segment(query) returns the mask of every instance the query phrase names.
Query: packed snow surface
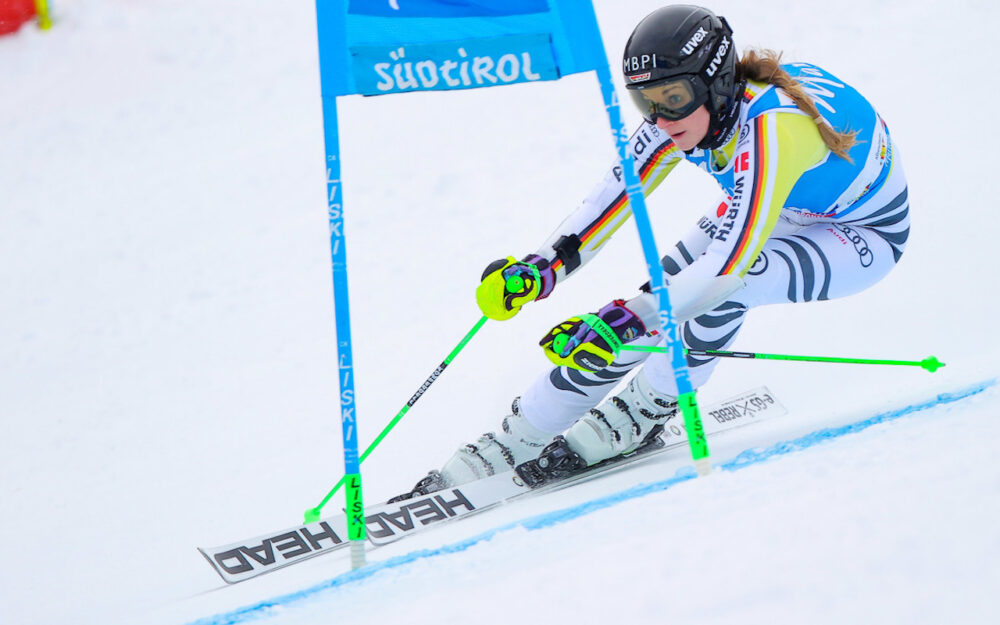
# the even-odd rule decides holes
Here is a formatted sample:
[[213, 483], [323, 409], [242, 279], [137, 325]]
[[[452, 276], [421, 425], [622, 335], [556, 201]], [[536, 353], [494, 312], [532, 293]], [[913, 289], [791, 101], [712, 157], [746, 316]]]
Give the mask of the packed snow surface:
[[[719, 471], [694, 480], [683, 453], [551, 496], [533, 498], [368, 553], [371, 567], [351, 574], [345, 554], [327, 555], [236, 586], [225, 586], [194, 547], [224, 544], [296, 523], [342, 475], [321, 105], [313, 2], [80, 0], [53, 3], [54, 27], [44, 34], [30, 25], [0, 40], [0, 532], [6, 539], [0, 577], [0, 624], [372, 623], [644, 622], [755, 623], [994, 623], [1000, 620], [994, 597], [1000, 585], [1000, 403], [995, 262], [993, 77], [991, 27], [1000, 17], [996, 3], [721, 1], [710, 6], [733, 23], [738, 47], [763, 46], [823, 66], [867, 95], [887, 120], [910, 182], [912, 233], [899, 267], [874, 288], [846, 300], [755, 309], [734, 347], [765, 352], [918, 359], [933, 353], [949, 364], [944, 370], [768, 362], [725, 362], [700, 395], [706, 403], [764, 384], [790, 409], [787, 416], [710, 441]], [[615, 156], [595, 77], [585, 73], [554, 82], [469, 91], [340, 100], [341, 139], [357, 394], [362, 449], [373, 439], [480, 316], [472, 295], [483, 266], [495, 258], [532, 252], [601, 177]], [[516, 395], [547, 367], [536, 341], [556, 322], [632, 294], [647, 278], [636, 234], [630, 225], [582, 273], [507, 323], [488, 323], [364, 465], [365, 499], [374, 503], [406, 489], [460, 445], [495, 427]], [[677, 239], [717, 196], [713, 180], [691, 168], [680, 168], [649, 200], [661, 248]], [[632, 27], [658, 2], [598, 0], [595, 5], [613, 70]]]

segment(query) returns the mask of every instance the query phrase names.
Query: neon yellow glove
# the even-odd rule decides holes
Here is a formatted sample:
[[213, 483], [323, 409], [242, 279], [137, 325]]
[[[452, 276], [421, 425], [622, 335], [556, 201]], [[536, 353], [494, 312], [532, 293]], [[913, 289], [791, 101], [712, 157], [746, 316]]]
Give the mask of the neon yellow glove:
[[571, 318], [552, 328], [540, 342], [544, 352], [551, 362], [559, 366], [565, 366], [584, 371], [593, 372], [606, 368], [614, 361], [623, 344], [640, 337], [646, 333], [646, 328], [641, 319], [625, 306], [623, 300], [616, 300], [603, 307], [597, 314], [587, 314]]
[[524, 304], [545, 297], [551, 292], [555, 282], [555, 275], [546, 260], [536, 255], [532, 255], [519, 262], [511, 256], [493, 262], [484, 269], [481, 282], [476, 291], [476, 299], [480, 309], [488, 318], [496, 320], [506, 320], [516, 315]]

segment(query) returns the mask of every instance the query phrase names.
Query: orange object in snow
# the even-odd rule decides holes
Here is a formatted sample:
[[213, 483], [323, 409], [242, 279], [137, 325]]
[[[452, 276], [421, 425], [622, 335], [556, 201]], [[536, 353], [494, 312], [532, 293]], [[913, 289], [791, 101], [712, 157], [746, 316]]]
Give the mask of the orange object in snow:
[[22, 24], [32, 19], [36, 16], [36, 9], [35, 0], [0, 0], [0, 35], [16, 32], [20, 28]]

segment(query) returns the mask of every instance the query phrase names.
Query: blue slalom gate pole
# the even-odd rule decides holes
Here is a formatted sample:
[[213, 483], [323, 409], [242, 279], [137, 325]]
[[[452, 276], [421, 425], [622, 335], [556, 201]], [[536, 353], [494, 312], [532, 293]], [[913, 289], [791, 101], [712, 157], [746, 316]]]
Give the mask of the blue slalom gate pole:
[[323, 108], [327, 171], [328, 205], [338, 364], [345, 479], [345, 491], [348, 526], [348, 536], [351, 542], [351, 558], [352, 568], [358, 568], [365, 565], [365, 527], [357, 433], [357, 425], [354, 384], [346, 251], [346, 239], [344, 228], [338, 125], [336, 97], [323, 96]]
[[685, 421], [692, 458], [700, 475], [707, 475], [711, 470], [707, 441], [698, 408], [696, 393], [690, 381], [684, 348], [672, 309], [661, 266], [660, 259], [648, 214], [640, 178], [634, 166], [634, 161], [629, 152], [629, 134], [623, 123], [619, 105], [608, 65], [604, 64], [596, 69], [612, 133], [615, 139], [626, 186], [626, 190], [638, 231], [651, 282], [652, 293], [658, 297], [660, 322], [671, 356], [671, 361], [679, 394], [677, 400]]

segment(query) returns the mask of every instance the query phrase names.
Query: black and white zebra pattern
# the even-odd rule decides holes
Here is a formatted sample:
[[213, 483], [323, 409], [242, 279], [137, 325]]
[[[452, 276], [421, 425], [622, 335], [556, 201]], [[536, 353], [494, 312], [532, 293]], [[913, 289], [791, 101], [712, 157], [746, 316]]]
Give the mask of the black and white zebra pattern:
[[[681, 337], [686, 347], [698, 350], [723, 350], [731, 348], [750, 308], [776, 303], [824, 301], [857, 293], [880, 281], [901, 259], [909, 234], [909, 210], [907, 186], [900, 167], [896, 169], [866, 204], [863, 216], [854, 219], [817, 221], [804, 225], [782, 218], [778, 223], [755, 262], [744, 277], [745, 286], [714, 309], [681, 324]], [[555, 368], [537, 380], [522, 397], [522, 408], [533, 425], [550, 431], [561, 431], [594, 406], [631, 371], [643, 363], [646, 379], [663, 394], [677, 395], [673, 372], [667, 355], [630, 352], [621, 352], [617, 361], [603, 371], [588, 373], [566, 368]], [[710, 245], [712, 228], [718, 218], [718, 209], [713, 209], [662, 258], [661, 264], [669, 279], [695, 263]], [[687, 355], [691, 385], [697, 388], [707, 381], [719, 359]], [[646, 337], [639, 340], [641, 344], [658, 344], [662, 336]]]

